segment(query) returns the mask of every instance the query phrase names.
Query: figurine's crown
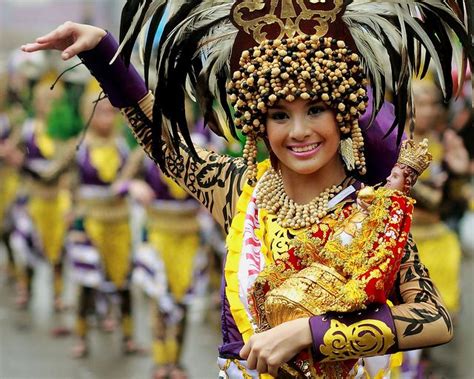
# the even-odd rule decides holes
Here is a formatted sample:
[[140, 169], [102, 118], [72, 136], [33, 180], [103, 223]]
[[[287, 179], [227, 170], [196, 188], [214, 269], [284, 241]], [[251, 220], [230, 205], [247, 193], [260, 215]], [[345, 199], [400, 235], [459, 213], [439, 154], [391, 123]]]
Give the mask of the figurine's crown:
[[414, 169], [420, 176], [423, 172], [429, 165], [432, 160], [432, 155], [428, 151], [428, 141], [425, 137], [421, 142], [417, 144], [411, 139], [403, 141], [400, 152], [399, 158], [397, 162], [401, 164], [404, 164]]

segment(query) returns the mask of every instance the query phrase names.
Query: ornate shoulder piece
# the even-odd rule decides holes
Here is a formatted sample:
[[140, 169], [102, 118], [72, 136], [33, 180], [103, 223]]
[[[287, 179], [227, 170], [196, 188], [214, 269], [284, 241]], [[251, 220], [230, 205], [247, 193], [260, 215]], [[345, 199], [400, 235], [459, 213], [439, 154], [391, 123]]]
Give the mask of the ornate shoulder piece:
[[432, 160], [432, 155], [428, 151], [428, 141], [425, 137], [421, 142], [417, 144], [411, 139], [403, 141], [402, 145], [399, 158], [397, 163], [404, 164], [412, 168], [419, 174], [420, 176], [423, 172], [429, 165]]

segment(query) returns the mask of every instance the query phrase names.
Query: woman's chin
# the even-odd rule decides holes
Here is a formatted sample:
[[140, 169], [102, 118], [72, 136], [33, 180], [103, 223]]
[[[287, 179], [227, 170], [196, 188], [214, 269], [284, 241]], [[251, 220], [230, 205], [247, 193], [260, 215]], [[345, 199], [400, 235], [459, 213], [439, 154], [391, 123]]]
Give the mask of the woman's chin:
[[319, 170], [319, 166], [315, 164], [313, 163], [315, 162], [295, 162], [285, 166], [292, 172], [292, 173], [300, 175], [309, 175], [314, 174]]

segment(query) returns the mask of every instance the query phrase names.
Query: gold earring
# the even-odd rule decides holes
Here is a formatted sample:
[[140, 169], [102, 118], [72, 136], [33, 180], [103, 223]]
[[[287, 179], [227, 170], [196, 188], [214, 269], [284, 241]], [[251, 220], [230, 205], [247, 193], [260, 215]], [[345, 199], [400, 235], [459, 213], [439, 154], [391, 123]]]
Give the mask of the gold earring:
[[354, 171], [355, 167], [356, 160], [354, 155], [353, 144], [352, 138], [348, 138], [342, 139], [340, 142], [340, 152], [343, 160], [346, 167], [349, 171]]

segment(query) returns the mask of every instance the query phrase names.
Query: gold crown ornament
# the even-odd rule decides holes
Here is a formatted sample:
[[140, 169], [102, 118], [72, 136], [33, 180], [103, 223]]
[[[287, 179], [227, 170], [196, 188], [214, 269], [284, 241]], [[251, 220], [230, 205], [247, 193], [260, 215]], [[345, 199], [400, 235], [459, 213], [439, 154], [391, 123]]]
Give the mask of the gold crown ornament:
[[417, 144], [414, 140], [410, 139], [403, 141], [401, 148], [399, 157], [397, 163], [406, 165], [410, 167], [416, 171], [420, 176], [427, 168], [432, 160], [432, 156], [428, 150], [428, 139], [425, 138]]

